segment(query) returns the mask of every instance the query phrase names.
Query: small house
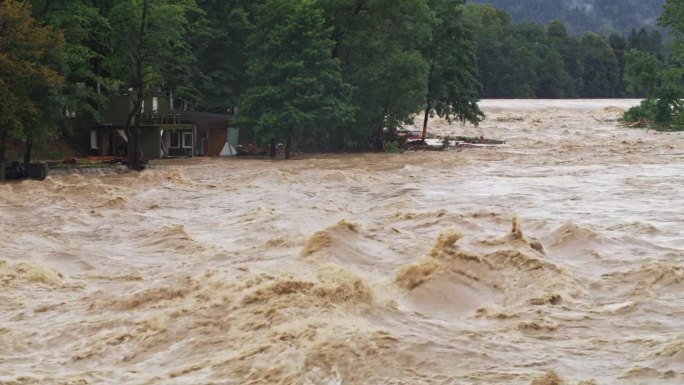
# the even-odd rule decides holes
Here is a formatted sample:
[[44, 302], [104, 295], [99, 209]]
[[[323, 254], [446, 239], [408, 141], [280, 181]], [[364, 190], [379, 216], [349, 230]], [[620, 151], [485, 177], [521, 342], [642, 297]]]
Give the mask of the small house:
[[[172, 96], [160, 94], [147, 97], [144, 101], [142, 111], [143, 118], [141, 128], [140, 145], [144, 159], [156, 159], [172, 157], [216, 156], [225, 155], [234, 155], [238, 144], [238, 129], [231, 126], [234, 120], [234, 114], [229, 111], [225, 113], [214, 113], [191, 111], [187, 110], [184, 105], [176, 106]], [[129, 112], [133, 109], [133, 102], [129, 95], [119, 95], [109, 99], [107, 103], [100, 108], [101, 122], [92, 127], [90, 133], [90, 147], [101, 156], [126, 156], [128, 150], [126, 129]]]

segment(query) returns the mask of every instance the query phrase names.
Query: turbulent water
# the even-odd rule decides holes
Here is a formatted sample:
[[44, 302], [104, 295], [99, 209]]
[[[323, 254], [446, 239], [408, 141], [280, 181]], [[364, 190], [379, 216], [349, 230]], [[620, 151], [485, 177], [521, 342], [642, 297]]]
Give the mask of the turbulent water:
[[684, 384], [684, 211], [684, 143], [681, 135], [618, 127], [615, 118], [635, 101], [603, 101], [483, 101], [488, 119], [478, 127], [432, 122], [434, 132], [484, 136], [507, 140], [506, 146], [419, 153], [304, 156], [287, 162], [252, 159], [202, 159], [168, 162], [156, 169], [129, 175], [49, 177], [47, 181], [0, 184], [0, 384], [527, 384]]

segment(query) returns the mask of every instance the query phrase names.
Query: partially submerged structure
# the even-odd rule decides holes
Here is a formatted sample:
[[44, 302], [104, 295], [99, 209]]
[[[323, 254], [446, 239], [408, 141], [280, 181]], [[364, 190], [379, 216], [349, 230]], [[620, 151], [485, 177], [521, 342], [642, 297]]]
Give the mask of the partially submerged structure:
[[[238, 129], [231, 126], [234, 120], [234, 112], [216, 113], [189, 111], [183, 106], [176, 108], [172, 95], [151, 95], [144, 100], [142, 113], [143, 117], [140, 139], [140, 146], [145, 159], [156, 159], [168, 157], [184, 157], [234, 155], [238, 144]], [[129, 113], [133, 107], [133, 100], [127, 95], [123, 94], [110, 98], [106, 105], [100, 107], [101, 121], [90, 128], [90, 148], [100, 156], [125, 156], [127, 152], [127, 141], [126, 129]]]

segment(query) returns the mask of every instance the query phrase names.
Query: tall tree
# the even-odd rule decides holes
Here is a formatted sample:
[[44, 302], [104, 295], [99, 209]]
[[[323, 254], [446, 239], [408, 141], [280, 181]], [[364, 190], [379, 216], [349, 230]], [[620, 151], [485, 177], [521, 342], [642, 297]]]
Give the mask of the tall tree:
[[482, 86], [482, 96], [489, 98], [498, 97], [500, 85], [502, 81], [500, 69], [506, 65], [506, 59], [502, 53], [507, 18], [501, 18], [501, 13], [489, 5], [481, 5], [469, 3], [465, 8], [464, 15], [474, 33], [474, 37], [477, 49], [477, 63], [479, 75], [478, 79]]
[[60, 32], [40, 24], [31, 16], [29, 4], [23, 1], [5, 0], [0, 3], [0, 179], [4, 179], [5, 173], [4, 164], [8, 138], [12, 137], [17, 138], [36, 137], [50, 128], [52, 115], [48, 112], [54, 104], [45, 103], [57, 93], [63, 79], [59, 72], [63, 55], [63, 38]]
[[33, 14], [37, 20], [63, 32], [65, 40], [64, 50], [65, 70], [65, 83], [63, 89], [63, 103], [69, 115], [93, 121], [99, 120], [98, 106], [104, 99], [99, 92], [102, 84], [107, 82], [101, 67], [101, 63], [104, 56], [109, 54], [107, 46], [108, 40], [112, 33], [108, 20], [101, 13], [95, 2], [88, 0], [33, 0]]
[[107, 69], [114, 79], [111, 91], [126, 90], [131, 98], [132, 104], [126, 129], [129, 145], [129, 168], [141, 171], [144, 155], [141, 151], [140, 144], [141, 129], [143, 121], [142, 109], [144, 100], [151, 90], [168, 82], [181, 92], [178, 97], [192, 100], [197, 94], [194, 81], [200, 76], [196, 70], [196, 58], [191, 42], [192, 21], [197, 22], [203, 15], [194, 0], [123, 0], [115, 2], [109, 11], [108, 18], [113, 29], [117, 33], [112, 34], [112, 51], [105, 64]]
[[425, 142], [429, 117], [436, 115], [446, 118], [450, 122], [454, 117], [463, 122], [468, 121], [476, 125], [484, 116], [477, 104], [481, 90], [481, 86], [477, 80], [476, 47], [471, 35], [464, 26], [463, 9], [464, 0], [431, 0], [429, 4], [433, 15], [431, 40], [424, 46], [423, 54], [427, 61], [429, 66], [422, 137]]
[[684, 104], [682, 100], [684, 93], [684, 0], [666, 0], [663, 9], [663, 13], [658, 20], [660, 24], [669, 28], [674, 38], [672, 46], [672, 56], [665, 66], [655, 54], [631, 51], [627, 56], [626, 73], [626, 79], [629, 85], [633, 90], [645, 93], [646, 97], [639, 106], [628, 110], [624, 116], [625, 120], [632, 121], [643, 119], [651, 121], [659, 128], [668, 129], [684, 130]]
[[250, 8], [256, 8], [259, 2], [244, 0], [199, 0], [198, 5], [203, 9], [207, 16], [207, 24], [200, 35], [203, 42], [200, 46], [198, 54], [200, 68], [204, 76], [200, 86], [203, 96], [200, 105], [202, 109], [219, 112], [224, 111], [228, 108], [239, 104], [239, 99], [247, 83], [246, 70], [247, 51], [246, 43], [252, 27], [252, 21], [250, 15]]
[[625, 60], [626, 60], [625, 79], [627, 86], [627, 91], [635, 95], [648, 97], [653, 97], [655, 89], [660, 85], [662, 72], [664, 68], [663, 64], [654, 54], [633, 49], [626, 53]]
[[537, 96], [541, 98], [561, 98], [566, 97], [566, 92], [569, 83], [573, 81], [566, 71], [562, 56], [555, 48], [550, 48], [543, 58], [541, 66], [539, 69], [539, 86], [537, 92]]
[[580, 41], [583, 86], [579, 96], [590, 98], [601, 97], [614, 97], [619, 84], [617, 60], [607, 40], [601, 35], [594, 33], [585, 33], [582, 37]]
[[351, 120], [354, 111], [348, 104], [350, 88], [342, 81], [339, 60], [331, 56], [334, 42], [331, 38], [332, 30], [325, 25], [325, 20], [321, 11], [313, 0], [267, 0], [258, 10], [255, 23], [255, 28], [248, 41], [250, 56], [247, 65], [251, 85], [245, 92], [240, 104], [239, 121], [242, 126], [251, 129], [263, 140], [284, 139], [286, 144], [285, 157], [289, 159], [295, 135], [300, 138], [325, 136], [332, 129]]
[[547, 27], [546, 35], [551, 48], [556, 50], [561, 56], [563, 60], [565, 71], [571, 79], [567, 82], [563, 93], [565, 97], [573, 98], [579, 96], [579, 90], [583, 88], [582, 77], [582, 67], [579, 43], [576, 38], [567, 33], [565, 25], [560, 21], [556, 20], [549, 23]]
[[618, 77], [616, 89], [616, 96], [623, 97], [625, 93], [626, 86], [624, 82], [625, 56], [627, 47], [627, 43], [623, 36], [616, 33], [612, 33], [608, 38], [608, 42], [616, 58]]
[[334, 56], [340, 59], [343, 79], [353, 87], [353, 104], [356, 108], [354, 124], [348, 124], [336, 139], [336, 147], [343, 142], [350, 146], [366, 140], [371, 135], [376, 148], [382, 146], [383, 135], [391, 139], [395, 131], [402, 123], [410, 121], [424, 103], [428, 65], [421, 51], [424, 44], [430, 41], [431, 27], [430, 11], [426, 0], [318, 0], [327, 20], [333, 26]]

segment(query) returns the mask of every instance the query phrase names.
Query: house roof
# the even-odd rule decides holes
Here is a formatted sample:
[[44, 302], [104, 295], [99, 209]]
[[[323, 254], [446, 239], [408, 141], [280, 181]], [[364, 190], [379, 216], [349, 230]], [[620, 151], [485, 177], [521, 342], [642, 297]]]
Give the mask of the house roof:
[[191, 121], [198, 126], [204, 128], [226, 128], [235, 120], [235, 116], [231, 114], [225, 114], [204, 112], [192, 111], [183, 111], [179, 114], [183, 120]]

